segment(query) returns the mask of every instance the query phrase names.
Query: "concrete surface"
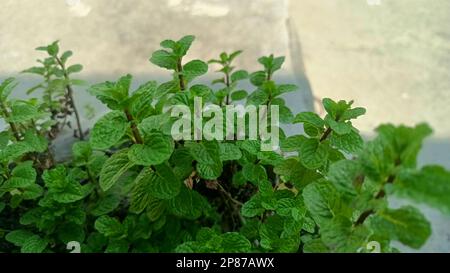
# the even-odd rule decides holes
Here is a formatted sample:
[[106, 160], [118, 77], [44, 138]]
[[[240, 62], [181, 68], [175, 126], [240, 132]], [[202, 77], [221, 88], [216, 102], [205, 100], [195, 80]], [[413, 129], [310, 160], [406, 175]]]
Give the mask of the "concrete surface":
[[[277, 77], [278, 81], [298, 83], [301, 92], [287, 95], [288, 104], [297, 112], [312, 109], [312, 94], [318, 98], [353, 99], [356, 105], [367, 107], [367, 115], [354, 123], [366, 137], [372, 137], [375, 126], [385, 122], [411, 124], [426, 121], [433, 127], [435, 132], [432, 138], [428, 139], [420, 156], [420, 164], [438, 163], [450, 168], [450, 122], [445, 122], [450, 114], [450, 2], [446, 0], [231, 0], [129, 0], [125, 1], [115, 0], [0, 0], [0, 79], [15, 75], [23, 69], [34, 65], [34, 60], [44, 55], [33, 48], [60, 39], [62, 48], [74, 50], [73, 62], [84, 64], [84, 71], [78, 76], [92, 83], [114, 79], [126, 73], [132, 73], [136, 79], [135, 85], [148, 80], [168, 78], [167, 72], [149, 63], [148, 58], [162, 40], [168, 38], [176, 39], [189, 33], [198, 36], [187, 58], [211, 59], [223, 51], [245, 50], [235, 65], [253, 71], [259, 69], [256, 58], [272, 53], [287, 56], [286, 64]], [[422, 205], [423, 210], [433, 223], [433, 235], [420, 252], [450, 252], [450, 218]], [[79, 87], [75, 96], [80, 109], [86, 104], [94, 105], [98, 117], [104, 108]], [[22, 90], [36, 82], [36, 77], [19, 75]], [[206, 82], [215, 77], [211, 66], [209, 75], [200, 81]], [[395, 206], [401, 204], [402, 200], [391, 200]], [[289, 133], [295, 132], [299, 127], [289, 127]], [[24, 94], [19, 91], [13, 95], [20, 97]], [[413, 251], [402, 246], [402, 251]]]

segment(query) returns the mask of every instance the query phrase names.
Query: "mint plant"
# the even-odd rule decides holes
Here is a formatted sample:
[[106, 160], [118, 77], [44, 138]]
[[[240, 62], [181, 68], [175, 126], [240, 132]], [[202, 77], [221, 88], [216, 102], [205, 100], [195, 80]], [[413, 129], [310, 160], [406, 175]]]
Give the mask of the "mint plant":
[[42, 89], [43, 93], [42, 99], [43, 103], [43, 107], [51, 113], [51, 120], [53, 124], [49, 133], [49, 137], [54, 138], [66, 125], [70, 126], [70, 121], [67, 119], [74, 113], [77, 129], [73, 134], [83, 141], [84, 135], [81, 125], [80, 116], [75, 104], [73, 94], [73, 85], [85, 85], [84, 81], [77, 79], [72, 79], [70, 75], [81, 71], [83, 67], [79, 64], [67, 66], [67, 61], [74, 53], [69, 50], [59, 55], [59, 43], [56, 41], [47, 46], [42, 46], [35, 49], [39, 51], [44, 51], [49, 55], [45, 59], [37, 61], [42, 65], [24, 70], [23, 73], [30, 73], [39, 75], [43, 78], [42, 82], [28, 90], [27, 95], [37, 90]]
[[[374, 140], [365, 141], [351, 121], [364, 116], [366, 109], [354, 106], [352, 101], [323, 99], [324, 117], [312, 112], [292, 113], [283, 98], [284, 93], [297, 91], [296, 85], [276, 83], [276, 73], [284, 63], [284, 57], [265, 56], [259, 59], [262, 69], [252, 73], [234, 68], [233, 62], [242, 52], [224, 53], [207, 63], [219, 66], [220, 78], [212, 82], [214, 88], [194, 81], [208, 71], [208, 64], [200, 60], [184, 61], [195, 36], [186, 36], [177, 41], [166, 40], [160, 43], [162, 48], [151, 55], [150, 62], [172, 72], [172, 80], [161, 83], [151, 80], [132, 90], [132, 75], [125, 75], [116, 80], [93, 84], [87, 91], [110, 109], [97, 120], [86, 138], [79, 123], [77, 134], [81, 139], [71, 147], [73, 157], [67, 162], [54, 162], [48, 148], [69, 115], [76, 112], [71, 85], [78, 83], [69, 76], [80, 70], [82, 66], [65, 66], [70, 53], [59, 54], [57, 42], [39, 49], [45, 50], [51, 56], [41, 62], [43, 66], [25, 70], [43, 76], [43, 82], [36, 87], [44, 90], [43, 99], [15, 100], [10, 95], [17, 84], [11, 77], [0, 84], [0, 111], [7, 125], [0, 135], [0, 252], [67, 252], [66, 244], [79, 241], [82, 252], [368, 252], [368, 246], [378, 243], [382, 252], [397, 252], [390, 242], [397, 241], [413, 248], [422, 247], [432, 232], [429, 222], [414, 206], [390, 207], [388, 197], [397, 196], [438, 208], [445, 213], [450, 213], [450, 172], [439, 165], [431, 165], [417, 168], [417, 157], [424, 139], [432, 133], [427, 124], [410, 127], [387, 124], [379, 126]], [[268, 122], [257, 125], [279, 131], [280, 145], [272, 150], [262, 149], [268, 139], [242, 137], [234, 125], [231, 135], [226, 129], [236, 116], [215, 122], [215, 118], [237, 103], [248, 108], [266, 106], [259, 116], [267, 117]], [[305, 133], [287, 136], [279, 126], [277, 117], [282, 124], [297, 124]], [[211, 126], [225, 138], [196, 138], [198, 131]], [[196, 115], [197, 104], [213, 111], [215, 115]], [[249, 112], [242, 114], [246, 132], [253, 125]], [[255, 90], [243, 90], [238, 85], [248, 79]], [[176, 135], [173, 129], [181, 124], [185, 128], [195, 128]], [[177, 108], [189, 113], [181, 117], [174, 112]]]

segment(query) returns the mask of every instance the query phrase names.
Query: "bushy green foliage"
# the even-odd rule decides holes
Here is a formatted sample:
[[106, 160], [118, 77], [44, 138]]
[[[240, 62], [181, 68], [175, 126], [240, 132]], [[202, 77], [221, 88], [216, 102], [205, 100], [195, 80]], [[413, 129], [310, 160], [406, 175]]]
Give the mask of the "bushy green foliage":
[[[370, 241], [378, 242], [383, 252], [397, 251], [389, 245], [393, 239], [414, 248], [420, 248], [431, 234], [430, 225], [420, 211], [411, 206], [390, 209], [387, 197], [395, 195], [433, 206], [446, 213], [450, 213], [450, 172], [439, 166], [416, 167], [416, 159], [423, 140], [432, 130], [425, 124], [409, 127], [388, 124], [378, 127], [376, 137], [366, 143], [351, 122], [366, 113], [364, 108], [354, 107], [352, 102], [324, 99], [325, 118], [310, 111], [294, 115], [286, 105], [283, 94], [296, 91], [296, 85], [275, 83], [274, 73], [281, 68], [285, 57], [266, 56], [258, 60], [264, 69], [252, 73], [236, 69], [232, 64], [241, 52], [225, 53], [207, 63], [220, 66], [221, 77], [212, 82], [217, 89], [193, 81], [208, 72], [208, 64], [200, 60], [182, 61], [194, 40], [194, 36], [186, 36], [177, 41], [166, 40], [161, 43], [162, 48], [152, 54], [150, 61], [159, 67], [172, 71], [173, 79], [162, 84], [152, 80], [131, 91], [132, 75], [126, 75], [116, 80], [92, 85], [88, 91], [110, 109], [93, 126], [88, 140], [82, 140], [72, 145], [72, 159], [67, 162], [55, 162], [49, 148], [56, 134], [65, 123], [65, 116], [75, 111], [71, 85], [81, 82], [68, 78], [70, 74], [81, 71], [81, 65], [65, 66], [71, 50], [59, 55], [58, 42], [39, 48], [50, 55], [40, 66], [25, 71], [43, 76], [44, 82], [32, 89], [43, 88], [43, 97], [26, 100], [12, 99], [10, 95], [17, 84], [11, 77], [0, 84], [0, 114], [8, 125], [0, 134], [0, 252], [66, 252], [66, 244], [71, 241], [80, 242], [82, 252], [365, 252]], [[171, 135], [172, 124], [177, 120], [164, 110], [180, 103], [193, 109], [195, 96], [202, 97], [205, 104], [226, 105], [240, 103], [251, 105], [279, 105], [281, 123], [302, 125], [305, 134], [287, 136], [281, 131], [280, 151], [262, 151], [260, 140], [208, 140], [194, 141], [174, 140]], [[240, 83], [248, 80], [256, 89], [252, 92], [243, 91]], [[83, 133], [79, 125], [77, 135], [82, 139]]]

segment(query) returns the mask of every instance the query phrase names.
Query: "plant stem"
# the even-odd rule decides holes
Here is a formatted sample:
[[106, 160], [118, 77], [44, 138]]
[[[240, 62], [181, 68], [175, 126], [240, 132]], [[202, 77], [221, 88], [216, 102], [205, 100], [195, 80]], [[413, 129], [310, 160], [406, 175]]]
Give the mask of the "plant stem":
[[124, 112], [125, 112], [127, 119], [131, 124], [131, 129], [134, 137], [135, 143], [139, 144], [143, 144], [143, 140], [141, 136], [133, 118], [131, 114], [127, 108]]
[[326, 131], [324, 132], [320, 139], [320, 143], [321, 142], [325, 141], [332, 131], [331, 127], [327, 127]]
[[[20, 141], [20, 136], [19, 131], [16, 126], [13, 122], [10, 121], [8, 122], [15, 138], [18, 141]], [[2, 111], [5, 118], [8, 119], [10, 118], [10, 115], [3, 102], [0, 101], [0, 107]]]
[[221, 192], [228, 197], [230, 201], [231, 201], [235, 204], [241, 206], [243, 205], [243, 203], [233, 198], [229, 192], [225, 190], [221, 184], [217, 181], [217, 184]]
[[355, 223], [355, 227], [356, 226], [363, 224], [366, 219], [375, 212], [373, 209], [372, 209], [365, 211], [360, 215]]
[[[355, 226], [362, 224], [366, 219], [369, 216], [375, 213], [376, 212], [372, 209], [370, 209], [365, 211], [359, 216], [359, 217], [355, 223]], [[396, 176], [394, 174], [390, 174], [392, 175], [389, 175], [386, 181], [383, 185], [383, 186], [386, 184], [390, 184], [394, 182]], [[386, 193], [383, 187], [377, 194], [376, 193], [375, 199], [379, 199], [384, 197], [386, 194]], [[397, 166], [398, 166], [401, 164], [401, 160], [397, 158], [395, 161], [394, 165]]]
[[184, 91], [185, 89], [184, 77], [182, 73], [183, 71], [182, 63], [182, 59], [181, 56], [178, 60], [177, 65], [177, 69], [176, 71], [178, 72], [179, 86], [181, 91]]
[[[327, 127], [327, 128], [323, 134], [320, 139], [320, 142], [322, 142], [326, 140], [328, 138], [332, 131], [331, 127]], [[338, 116], [337, 114], [335, 120], [337, 122], [339, 122], [340, 118], [339, 114]]]
[[230, 76], [228, 72], [226, 73], [225, 74], [225, 83], [227, 87], [227, 92], [226, 101], [226, 105], [229, 105], [230, 103], [230, 93], [229, 95], [230, 87]]
[[80, 140], [84, 140], [83, 130], [82, 129], [81, 124], [80, 117], [75, 104], [73, 97], [73, 91], [72, 87], [69, 82], [70, 80], [64, 65], [58, 56], [55, 56], [56, 60], [60, 66], [63, 72], [66, 83], [67, 95], [69, 104], [72, 108], [75, 114], [79, 135]]

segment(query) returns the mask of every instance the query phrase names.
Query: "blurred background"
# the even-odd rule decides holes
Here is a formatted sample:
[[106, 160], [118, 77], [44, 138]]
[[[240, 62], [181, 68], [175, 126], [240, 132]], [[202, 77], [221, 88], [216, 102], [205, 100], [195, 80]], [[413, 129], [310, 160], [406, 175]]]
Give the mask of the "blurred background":
[[[9, 76], [17, 77], [21, 83], [14, 96], [23, 97], [26, 89], [40, 80], [35, 77], [17, 73], [36, 64], [35, 60], [45, 56], [33, 48], [59, 40], [62, 50], [74, 50], [71, 62], [83, 64], [84, 70], [77, 77], [92, 83], [115, 79], [129, 72], [135, 77], [134, 85], [150, 80], [164, 81], [171, 76], [168, 72], [151, 64], [148, 60], [152, 52], [159, 48], [159, 42], [167, 38], [178, 39], [190, 33], [197, 37], [187, 57], [206, 60], [216, 57], [223, 51], [245, 50], [235, 63], [237, 67], [251, 71], [259, 70], [257, 58], [271, 53], [286, 56], [285, 68], [274, 78], [278, 81], [294, 83], [300, 86], [299, 92], [288, 94], [288, 104], [297, 112], [314, 109], [321, 112], [317, 101], [325, 97], [355, 101], [355, 105], [367, 108], [367, 114], [354, 123], [369, 140], [374, 134], [374, 129], [382, 123], [413, 125], [420, 122], [428, 122], [435, 132], [426, 142], [420, 156], [420, 165], [438, 163], [450, 169], [450, 18], [450, 0], [202, 0], [48, 0], [44, 1], [26, 0], [0, 0], [0, 81]], [[432, 222], [433, 234], [420, 252], [450, 252], [450, 217], [425, 206], [419, 206]], [[92, 124], [105, 109], [82, 88], [76, 88], [76, 104], [85, 114], [85, 123]], [[208, 75], [201, 81], [208, 82], [214, 78], [214, 67], [210, 67]], [[87, 105], [95, 110], [95, 118], [87, 119]], [[392, 206], [404, 204], [403, 200], [391, 200]], [[288, 133], [299, 132], [299, 127], [288, 127]], [[397, 244], [402, 251], [414, 251]]]

